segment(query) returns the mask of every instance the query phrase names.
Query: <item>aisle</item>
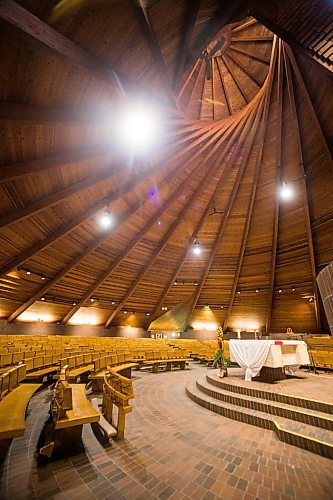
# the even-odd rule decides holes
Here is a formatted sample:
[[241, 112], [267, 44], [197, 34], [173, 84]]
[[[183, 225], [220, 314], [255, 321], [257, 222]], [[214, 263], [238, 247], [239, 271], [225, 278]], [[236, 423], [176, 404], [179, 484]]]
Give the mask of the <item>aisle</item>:
[[293, 498], [330, 500], [333, 487], [333, 462], [329, 460], [280, 442], [272, 432], [263, 430], [216, 415], [198, 406], [185, 396], [185, 384], [204, 374], [207, 369], [191, 365], [191, 370], [151, 374], [134, 372], [134, 388], [133, 413], [128, 415], [125, 441], [117, 443], [106, 450], [99, 444], [89, 426], [85, 426], [83, 437], [85, 452], [53, 462], [42, 468], [37, 468], [35, 452], [39, 433], [47, 414], [48, 392], [43, 392], [34, 398], [27, 421], [26, 435], [15, 440], [5, 463], [1, 481], [1, 499], [49, 498], [70, 500], [101, 499], [182, 499], [189, 498], [197, 500], [218, 498], [231, 499], [282, 499]]

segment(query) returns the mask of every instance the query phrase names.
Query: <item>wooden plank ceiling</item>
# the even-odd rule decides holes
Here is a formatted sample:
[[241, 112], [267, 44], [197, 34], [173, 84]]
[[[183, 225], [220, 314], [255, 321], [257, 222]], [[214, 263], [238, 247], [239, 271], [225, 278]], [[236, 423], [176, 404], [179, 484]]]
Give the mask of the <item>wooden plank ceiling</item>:
[[[331, 151], [333, 100], [330, 51], [313, 38], [321, 21], [307, 19], [308, 39], [304, 33], [292, 34], [282, 9], [259, 11], [256, 1], [251, 4], [265, 26], [247, 15], [247, 2], [227, 2], [223, 14], [218, 0], [179, 2], [163, 0], [142, 3], [131, 1], [73, 2], [66, 0], [48, 2], [0, 0], [0, 55], [2, 63], [0, 82], [0, 238], [0, 316], [10, 321], [44, 321], [86, 324], [148, 326], [153, 320], [175, 308], [181, 311], [182, 328], [212, 328], [221, 323], [224, 328], [280, 332], [291, 326], [295, 332], [325, 332], [316, 282], [317, 272], [333, 259], [333, 173]], [[117, 116], [124, 106], [138, 100], [159, 110], [164, 130], [157, 148], [136, 156], [118, 144], [115, 133]], [[102, 230], [98, 219], [106, 207], [110, 210], [115, 223], [110, 230]], [[282, 203], [277, 193], [282, 182], [286, 182], [294, 189], [294, 198]], [[194, 242], [200, 243], [201, 255], [192, 254]], [[310, 65], [304, 51], [314, 46]], [[325, 22], [325, 40], [329, 38], [329, 22]], [[305, 4], [311, 13], [313, 1]]]

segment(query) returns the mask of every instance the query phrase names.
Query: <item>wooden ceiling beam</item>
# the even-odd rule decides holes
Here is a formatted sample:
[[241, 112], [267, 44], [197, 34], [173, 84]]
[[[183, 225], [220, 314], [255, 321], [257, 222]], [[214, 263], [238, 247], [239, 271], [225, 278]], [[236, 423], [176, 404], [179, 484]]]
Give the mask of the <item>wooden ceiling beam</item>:
[[249, 27], [257, 23], [258, 21], [254, 18], [252, 18], [239, 26], [235, 28], [233, 28], [232, 32], [235, 33], [243, 30], [244, 29]]
[[283, 50], [287, 85], [292, 117], [293, 128], [295, 140], [297, 144], [297, 151], [300, 173], [303, 177], [300, 179], [306, 227], [308, 242], [309, 255], [311, 268], [312, 286], [314, 301], [315, 316], [318, 333], [321, 333], [321, 323], [319, 307], [319, 298], [316, 274], [316, 266], [312, 231], [310, 210], [307, 192], [307, 188], [305, 175], [303, 155], [300, 134], [297, 111], [294, 91], [290, 65], [290, 61], [286, 53], [284, 42], [283, 44]]
[[[282, 147], [282, 131], [283, 109], [283, 66], [282, 43], [281, 39], [278, 39], [278, 43], [277, 92], [277, 106], [278, 110], [276, 124], [276, 130], [277, 146], [275, 166], [275, 173], [274, 186], [278, 187], [281, 182], [281, 169]], [[273, 204], [274, 208], [273, 217], [272, 244], [271, 261], [269, 282], [268, 289], [268, 296], [266, 316], [266, 335], [270, 335], [271, 317], [273, 304], [276, 260], [278, 239], [279, 217], [279, 211], [280, 201], [275, 188], [273, 191]]]
[[238, 45], [234, 44], [235, 45], [230, 44], [229, 47], [229, 49], [233, 50], [249, 57], [261, 63], [264, 63], [265, 65], [269, 65], [269, 61], [266, 60], [261, 58], [257, 55], [245, 50], [238, 47]]
[[229, 114], [230, 115], [232, 115], [232, 111], [230, 101], [228, 94], [226, 90], [226, 85], [225, 87], [222, 71], [220, 66], [220, 62], [219, 60], [215, 58], [219, 74], [221, 85], [225, 98]]
[[309, 112], [309, 116], [313, 124], [317, 134], [318, 139], [320, 142], [324, 153], [328, 161], [330, 168], [333, 169], [333, 163], [331, 153], [323, 133], [318, 119], [311, 100], [307, 90], [302, 76], [296, 61], [293, 53], [291, 49], [288, 45], [285, 45], [285, 50], [291, 63], [293, 70], [301, 91], [303, 97], [307, 105]]
[[245, 124], [238, 142], [229, 161], [230, 165], [239, 154], [245, 142], [246, 142], [240, 166], [239, 166], [236, 178], [229, 197], [226, 208], [222, 216], [220, 224], [208, 259], [200, 279], [199, 284], [193, 296], [193, 300], [186, 322], [184, 330], [186, 330], [190, 321], [203, 288], [218, 248], [227, 222], [233, 207], [244, 172], [258, 126], [261, 115], [263, 99], [260, 99], [259, 104], [257, 108], [253, 108]]
[[[112, 235], [109, 233], [102, 233], [99, 237], [89, 244], [87, 248], [70, 262], [53, 278], [30, 297], [27, 301], [14, 311], [13, 311], [8, 319], [8, 322], [13, 321], [37, 300], [42, 296], [67, 274], [89, 255], [91, 253], [105, 240]], [[132, 215], [142, 207], [142, 202], [140, 199], [125, 215], [118, 219], [117, 226], [114, 230], [129, 219]], [[64, 325], [89, 297], [93, 292], [88, 297], [79, 301], [76, 306], [73, 307], [66, 316], [66, 320], [62, 320]], [[170, 172], [157, 187], [158, 190], [163, 184], [168, 184], [172, 179], [174, 172]], [[151, 219], [154, 222], [163, 211], [164, 207]], [[178, 188], [177, 193], [183, 189], [183, 184]], [[187, 183], [193, 175], [193, 173], [187, 177]], [[175, 195], [170, 198], [174, 199]], [[134, 240], [138, 238], [137, 235]]]
[[267, 84], [265, 91], [265, 96], [263, 114], [259, 139], [257, 159], [252, 185], [252, 190], [246, 215], [246, 219], [239, 254], [237, 260], [237, 265], [230, 294], [229, 302], [223, 324], [223, 331], [225, 331], [228, 325], [228, 321], [231, 313], [242, 266], [248, 238], [252, 217], [259, 179], [266, 132], [268, 118], [268, 114], [270, 102], [273, 83], [274, 70], [276, 62], [276, 51], [277, 41], [275, 36], [274, 38]]
[[[234, 126], [236, 122], [242, 118], [243, 114], [241, 112], [234, 120], [223, 124], [224, 128], [218, 123], [213, 130], [209, 130], [204, 137], [192, 142], [187, 146], [182, 148], [160, 165], [154, 166], [143, 172], [134, 179], [126, 183], [114, 194], [91, 207], [84, 212], [56, 230], [49, 236], [40, 241], [0, 267], [0, 277], [6, 274], [13, 269], [27, 260], [33, 255], [45, 249], [59, 239], [67, 234], [87, 220], [94, 216], [97, 212], [105, 206], [105, 204], [111, 203], [121, 196], [133, 189], [137, 183], [147, 180], [150, 175], [163, 171], [166, 165], [174, 164], [175, 160], [186, 154], [197, 145], [201, 145], [188, 161], [192, 161], [196, 158], [209, 146], [216, 140], [219, 133], [225, 133], [229, 127]], [[215, 132], [211, 138], [205, 142], [203, 141]]]
[[[12, 0], [0, 0], [0, 19], [2, 19], [15, 28], [28, 40], [33, 41], [46, 47], [77, 66], [83, 68], [100, 81], [105, 83], [115, 89], [120, 99], [123, 99], [128, 91], [136, 93], [139, 91], [142, 95], [149, 97], [150, 103], [153, 97], [143, 88], [138, 83], [131, 80], [124, 74], [85, 50], [77, 44], [73, 42], [25, 9]], [[183, 116], [176, 107], [167, 108], [179, 116]], [[161, 100], [156, 97], [155, 102], [161, 104]]]
[[183, 72], [185, 63], [189, 50], [192, 36], [196, 20], [200, 5], [201, 0], [188, 0], [185, 9], [183, 23], [181, 33], [182, 33], [179, 41], [176, 59], [174, 67], [175, 68], [173, 78], [173, 86], [175, 89], [179, 80], [180, 82]]
[[262, 86], [262, 82], [260, 82], [256, 76], [250, 73], [249, 74], [248, 67], [233, 57], [230, 53], [230, 51], [228, 51], [228, 56], [251, 80], [255, 82], [258, 87], [261, 88]]
[[8, 182], [25, 176], [47, 171], [58, 168], [74, 166], [76, 164], [80, 164], [86, 161], [93, 161], [101, 157], [110, 153], [110, 146], [101, 145], [94, 147], [83, 147], [78, 150], [70, 150], [66, 152], [59, 153], [29, 161], [24, 161], [1, 167], [0, 172], [0, 183]]
[[230, 41], [233, 42], [235, 41], [240, 42], [261, 42], [272, 41], [274, 35], [272, 34], [270, 35], [263, 35], [243, 36], [238, 36], [240, 37], [231, 36], [231, 37]]
[[162, 85], [163, 88], [170, 102], [171, 106], [178, 107], [178, 103], [175, 97], [174, 93], [163, 57], [149, 14], [148, 8], [144, 6], [142, 1], [139, 0], [139, 5], [134, 5], [133, 0], [130, 0], [131, 4], [133, 7], [137, 16], [153, 56]]
[[181, 222], [186, 213], [192, 206], [198, 195], [204, 190], [210, 179], [210, 175], [213, 175], [220, 165], [216, 164], [213, 170], [210, 174], [205, 176], [203, 180], [199, 182], [198, 186], [192, 194], [185, 206], [181, 210], [165, 234], [157, 247], [153, 252], [149, 259], [136, 278], [128, 290], [126, 294], [106, 321], [105, 327], [108, 328], [115, 316], [123, 307], [134, 292], [136, 288], [147, 272], [164, 249], [169, 240]]
[[226, 54], [221, 56], [223, 62], [227, 68], [233, 79], [237, 87], [244, 99], [247, 104], [248, 102], [249, 104], [250, 100], [242, 84], [236, 76], [233, 70], [227, 60]]
[[12, 211], [0, 217], [0, 230], [8, 226], [24, 220], [35, 215], [41, 211], [54, 205], [78, 193], [112, 177], [123, 170], [122, 164], [112, 168], [112, 169], [108, 166], [99, 172], [69, 186], [52, 193], [51, 194], [14, 211]]
[[41, 123], [48, 122], [72, 123], [95, 124], [106, 118], [105, 114], [99, 114], [92, 110], [71, 109], [58, 107], [50, 107], [1, 101], [0, 104], [0, 120], [13, 121], [24, 121]]
[[[68, 321], [83, 304], [93, 295], [96, 290], [112, 273], [124, 260], [126, 257], [140, 241], [144, 235], [172, 202], [177, 198], [183, 189], [183, 183], [173, 194], [158, 212], [151, 218], [138, 235], [135, 236], [132, 241], [124, 251], [102, 274], [83, 296], [80, 300], [66, 315], [62, 320], [62, 324], [66, 324]], [[188, 178], [186, 182], [187, 183], [198, 174], [198, 168], [202, 169], [202, 163], [200, 162], [199, 164]], [[213, 147], [208, 156], [210, 157], [213, 153], [214, 149]], [[227, 132], [231, 135], [233, 128]]]
[[[204, 212], [201, 217], [192, 235], [192, 242], [197, 237], [207, 218], [210, 214], [212, 208], [217, 194], [227, 179], [231, 172], [231, 169], [228, 169], [229, 163], [228, 161], [224, 166], [218, 182]], [[151, 316], [145, 323], [144, 327], [146, 328], [148, 323], [151, 323], [157, 316], [159, 311], [175, 280], [191, 249], [189, 244], [183, 251], [175, 269], [170, 278], [156, 306], [155, 307]], [[242, 121], [237, 126], [237, 130], [230, 136], [229, 140], [225, 145], [222, 152], [219, 157], [217, 164], [221, 162], [237, 139], [241, 131]]]

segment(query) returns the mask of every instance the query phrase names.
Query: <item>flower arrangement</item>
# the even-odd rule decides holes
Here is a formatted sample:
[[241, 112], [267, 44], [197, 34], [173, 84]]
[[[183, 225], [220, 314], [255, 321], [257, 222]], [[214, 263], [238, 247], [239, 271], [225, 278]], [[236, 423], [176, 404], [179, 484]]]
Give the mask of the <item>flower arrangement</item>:
[[220, 324], [219, 326], [216, 333], [217, 333], [217, 338], [218, 348], [215, 354], [213, 363], [213, 367], [215, 367], [219, 366], [220, 370], [219, 375], [221, 378], [225, 376], [227, 376], [227, 369], [230, 365], [230, 359], [225, 356], [223, 344], [223, 330]]

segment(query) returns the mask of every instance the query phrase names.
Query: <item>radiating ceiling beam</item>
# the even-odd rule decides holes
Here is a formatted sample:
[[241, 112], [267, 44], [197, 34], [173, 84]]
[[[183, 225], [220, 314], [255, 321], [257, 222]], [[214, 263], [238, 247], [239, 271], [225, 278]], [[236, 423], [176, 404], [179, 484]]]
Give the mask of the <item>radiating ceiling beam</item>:
[[250, 100], [241, 82], [237, 77], [235, 74], [235, 73], [230, 64], [228, 63], [227, 58], [227, 57], [222, 55], [221, 57], [224, 63], [232, 77], [237, 87], [244, 99], [247, 104], [248, 102], [249, 104]]
[[[194, 241], [204, 224], [210, 214], [212, 208], [217, 194], [227, 179], [231, 172], [228, 161], [224, 166], [218, 182], [202, 216], [196, 226], [191, 239]], [[188, 254], [191, 250], [191, 245], [188, 245], [183, 251], [177, 265], [168, 281], [160, 298], [152, 313], [151, 317], [145, 323], [144, 327], [146, 328], [148, 323], [152, 322], [157, 316], [161, 306], [163, 303], [180, 271], [180, 270], [186, 259]], [[216, 163], [223, 161], [231, 147], [237, 140], [242, 128], [242, 123], [241, 121], [237, 123], [237, 128], [224, 146], [222, 151]]]
[[219, 59], [215, 58], [216, 63], [219, 74], [221, 85], [225, 98], [229, 114], [230, 115], [232, 115], [232, 110], [229, 96], [227, 92], [226, 87], [224, 83], [223, 74], [220, 66], [220, 62]]
[[[58, 274], [42, 287], [38, 290], [26, 301], [20, 307], [13, 311], [7, 321], [10, 322], [14, 320], [28, 308], [37, 300], [41, 297], [51, 288], [90, 254], [105, 240], [111, 236], [111, 234], [107, 232], [102, 234], [89, 244], [86, 249], [77, 256], [62, 269]], [[118, 219], [116, 228], [123, 224], [136, 212], [142, 207], [142, 202], [140, 199], [126, 214]], [[80, 300], [67, 314], [63, 322], [64, 325], [81, 306], [89, 296]], [[157, 187], [158, 190], [164, 184], [168, 184], [172, 179], [175, 172], [171, 172], [163, 179]], [[184, 183], [182, 183], [174, 194], [170, 198], [170, 203], [184, 187]], [[151, 218], [151, 226], [165, 208], [166, 205]], [[188, 176], [185, 182], [188, 182], [193, 173]], [[138, 237], [137, 235], [134, 239], [135, 242]], [[196, 167], [195, 173], [198, 169]], [[90, 293], [92, 294], [94, 290]]]
[[301, 91], [303, 97], [306, 103], [308, 110], [310, 118], [313, 124], [317, 134], [317, 137], [321, 144], [324, 153], [328, 161], [328, 164], [332, 170], [333, 168], [333, 162], [331, 153], [325, 138], [318, 119], [311, 100], [307, 90], [302, 76], [296, 61], [293, 53], [290, 47], [286, 44], [285, 49], [288, 56]]
[[231, 37], [230, 41], [233, 42], [233, 41], [242, 42], [261, 42], [272, 41], [274, 35], [272, 34], [268, 35], [263, 35], [243, 36], [238, 36], [240, 37], [235, 36], [231, 36]]
[[273, 303], [275, 275], [276, 262], [278, 239], [279, 216], [280, 201], [275, 189], [281, 184], [281, 170], [282, 148], [282, 131], [283, 109], [283, 66], [282, 45], [281, 38], [278, 41], [278, 54], [277, 77], [277, 115], [275, 136], [277, 141], [277, 146], [275, 166], [275, 173], [273, 193], [273, 204], [274, 208], [273, 217], [273, 227], [272, 232], [270, 276], [269, 278], [267, 307], [266, 316], [266, 335], [270, 334], [271, 319]]
[[[239, 166], [236, 178], [229, 196], [226, 208], [222, 216], [218, 231], [215, 238], [210, 254], [193, 297], [193, 302], [189, 311], [184, 330], [186, 330], [190, 321], [203, 288], [223, 235], [225, 227], [233, 207], [244, 172], [258, 126], [261, 115], [263, 99], [261, 97], [258, 107], [253, 109], [250, 116], [245, 124], [240, 138], [236, 146], [231, 159], [230, 162], [237, 157], [241, 150], [242, 146], [244, 146], [244, 150], [240, 166]], [[246, 146], [243, 145], [246, 140]]]
[[252, 189], [248, 207], [246, 214], [246, 219], [240, 249], [237, 260], [237, 265], [234, 276], [227, 309], [223, 324], [223, 331], [225, 331], [228, 325], [228, 321], [231, 313], [237, 288], [246, 248], [253, 212], [259, 179], [266, 131], [268, 118], [268, 114], [270, 102], [273, 83], [274, 70], [276, 62], [276, 52], [277, 41], [275, 36], [274, 38], [267, 84], [265, 94], [264, 106], [259, 138], [258, 151], [252, 185]]
[[174, 67], [173, 86], [175, 88], [180, 80], [183, 73], [186, 58], [188, 54], [191, 40], [201, 0], [187, 0], [187, 3], [185, 7], [184, 17], [182, 26], [181, 35], [178, 46], [176, 59]]
[[230, 51], [229, 50], [227, 56], [247, 75], [250, 79], [256, 83], [259, 88], [263, 87], [262, 86], [262, 82], [258, 80], [257, 76], [252, 74], [248, 71], [248, 66], [239, 61], [233, 57], [230, 53]]
[[235, 33], [243, 30], [244, 29], [249, 27], [257, 23], [258, 21], [254, 18], [253, 18], [249, 20], [237, 27], [233, 28], [232, 32]]
[[47, 171], [58, 168], [67, 167], [77, 164], [81, 165], [83, 162], [90, 161], [94, 161], [110, 153], [110, 146], [100, 145], [102, 146], [90, 147], [92, 146], [83, 147], [78, 150], [70, 150], [66, 152], [56, 153], [52, 155], [28, 161], [19, 162], [1, 167], [0, 172], [0, 183], [4, 183], [29, 175]]
[[40, 123], [49, 122], [72, 123], [95, 124], [102, 121], [103, 115], [97, 113], [92, 110], [86, 110], [55, 107], [40, 106], [34, 105], [0, 101], [0, 120], [21, 121], [35, 122]]
[[[195, 167], [195, 168], [170, 196], [159, 210], [152, 216], [139, 233], [134, 236], [132, 240], [122, 253], [108, 266], [88, 290], [84, 294], [77, 303], [76, 305], [71, 308], [63, 319], [61, 324], [66, 324], [69, 320], [77, 311], [94, 293], [97, 289], [125, 259], [128, 255], [136, 246], [161, 216], [180, 195], [183, 191], [187, 184], [197, 177], [200, 173], [202, 166], [201, 162]], [[163, 182], [165, 185], [166, 181]]]
[[177, 216], [150, 257], [149, 259], [129, 288], [126, 294], [106, 321], [105, 326], [107, 329], [116, 315], [123, 307], [134, 292], [140, 282], [164, 249], [166, 245], [180, 224], [183, 218], [199, 195], [205, 188], [209, 181], [212, 174], [213, 176], [219, 165], [217, 164], [210, 173], [210, 175], [206, 175], [199, 183], [197, 187], [193, 192], [188, 201]]
[[[139, 92], [148, 97], [148, 92], [137, 83], [131, 80], [124, 74], [85, 50], [77, 44], [73, 42], [47, 24], [27, 10], [12, 0], [0, 0], [0, 18], [20, 31], [28, 40], [36, 42], [46, 47], [77, 66], [85, 69], [94, 77], [110, 86], [117, 92], [119, 98], [123, 99], [127, 91], [135, 93]], [[169, 108], [170, 111], [181, 116], [181, 113], [175, 108]], [[150, 103], [153, 96], [149, 95]], [[157, 97], [154, 101], [158, 102]]]
[[[183, 189], [184, 185], [181, 185], [161, 208], [148, 222], [138, 235], [136, 235], [128, 246], [114, 262], [107, 268], [93, 285], [89, 289], [80, 300], [66, 315], [61, 322], [65, 325], [68, 321], [75, 313], [93, 294], [96, 290], [124, 260], [126, 257], [140, 241], [144, 235], [167, 208], [179, 195]], [[189, 176], [186, 183], [188, 183], [192, 178], [197, 176], [199, 171], [203, 168], [201, 162]], [[230, 135], [233, 129], [231, 126], [231, 130], [227, 129], [224, 133]], [[210, 151], [209, 156], [211, 155], [215, 148], [213, 147]], [[225, 136], [221, 133], [223, 140]], [[184, 164], [184, 169], [187, 167]]]
[[312, 235], [310, 210], [307, 192], [307, 188], [305, 176], [304, 164], [302, 148], [298, 119], [295, 97], [289, 59], [285, 50], [285, 44], [283, 44], [283, 48], [285, 67], [286, 78], [289, 98], [291, 109], [294, 137], [297, 144], [297, 155], [301, 178], [300, 180], [305, 218], [305, 222], [307, 234], [311, 270], [312, 284], [312, 288], [314, 299], [314, 305], [316, 322], [317, 332], [321, 334], [321, 324], [319, 306], [319, 298], [316, 274], [316, 268], [314, 248]]
[[103, 181], [107, 180], [123, 170], [123, 165], [117, 165], [116, 167], [110, 168], [110, 166], [104, 167], [101, 171], [78, 182], [75, 182], [69, 186], [65, 187], [27, 205], [10, 212], [0, 217], [0, 230], [8, 226], [26, 219], [35, 215], [41, 211], [54, 205], [86, 189], [90, 188]]
[[153, 56], [156, 67], [164, 90], [172, 106], [178, 107], [178, 104], [174, 94], [162, 53], [150, 17], [148, 8], [144, 6], [142, 1], [140, 0], [138, 6], [134, 5], [133, 0], [130, 0], [137, 16]]
[[[150, 176], [159, 172], [163, 172], [166, 165], [169, 164], [173, 165], [176, 159], [178, 159], [199, 144], [199, 148], [195, 152], [189, 161], [193, 161], [197, 157], [208, 147], [215, 141], [220, 133], [226, 130], [232, 125], [233, 121], [230, 120], [222, 126], [218, 124], [212, 129], [205, 133], [204, 136], [192, 142], [185, 147], [183, 147], [173, 155], [165, 161], [144, 171], [135, 178], [126, 183], [116, 192], [88, 209], [84, 213], [80, 214], [76, 217], [56, 230], [49, 236], [38, 242], [8, 262], [4, 263], [0, 268], [0, 277], [6, 274], [13, 269], [27, 260], [33, 255], [45, 249], [59, 239], [67, 234], [87, 220], [92, 217], [107, 204], [111, 203], [124, 194], [134, 188], [136, 184], [147, 180]], [[236, 118], [236, 120], [240, 119], [243, 114], [239, 114]], [[210, 138], [205, 142], [207, 138]]]

